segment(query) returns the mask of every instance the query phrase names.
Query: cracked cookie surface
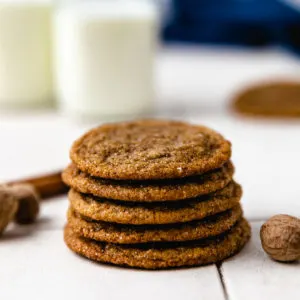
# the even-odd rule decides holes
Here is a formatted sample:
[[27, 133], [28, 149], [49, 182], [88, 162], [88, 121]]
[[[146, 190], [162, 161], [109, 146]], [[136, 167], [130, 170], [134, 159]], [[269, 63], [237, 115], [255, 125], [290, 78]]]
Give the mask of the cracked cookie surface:
[[71, 159], [81, 171], [93, 176], [109, 179], [130, 180], [145, 180], [179, 178], [201, 174], [220, 167], [231, 157], [231, 144], [216, 132], [203, 126], [192, 125], [184, 122], [157, 120], [142, 120], [139, 121], [109, 124], [101, 126], [90, 131], [77, 140], [73, 145], [70, 152]]

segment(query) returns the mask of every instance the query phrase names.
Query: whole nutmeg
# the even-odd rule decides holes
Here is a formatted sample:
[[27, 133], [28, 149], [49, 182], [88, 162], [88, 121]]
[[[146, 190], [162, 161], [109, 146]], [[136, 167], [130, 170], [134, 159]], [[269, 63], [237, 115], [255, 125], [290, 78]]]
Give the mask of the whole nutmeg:
[[18, 208], [14, 218], [16, 223], [21, 224], [29, 224], [33, 223], [36, 219], [39, 213], [40, 197], [33, 185], [27, 184], [16, 184], [8, 187], [11, 194], [15, 197], [18, 203]]
[[268, 255], [275, 260], [284, 262], [288, 262], [295, 261], [300, 259], [300, 219], [292, 216], [280, 214], [281, 215], [275, 215], [262, 225], [260, 232], [261, 243], [263, 248]]
[[15, 214], [18, 208], [18, 203], [13, 195], [9, 193], [5, 186], [0, 186], [0, 235], [2, 234], [9, 223], [14, 217]]

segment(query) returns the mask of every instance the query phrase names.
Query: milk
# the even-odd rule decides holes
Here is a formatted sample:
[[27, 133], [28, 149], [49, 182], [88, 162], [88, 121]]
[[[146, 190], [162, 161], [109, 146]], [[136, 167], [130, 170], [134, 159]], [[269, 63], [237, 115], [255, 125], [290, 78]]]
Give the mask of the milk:
[[153, 64], [156, 40], [156, 17], [154, 7], [146, 1], [141, 0], [131, 1], [104, 0], [100, 1], [85, 1], [68, 4], [57, 10], [54, 17], [55, 57], [55, 68], [57, 97], [63, 111], [75, 116], [84, 117], [100, 117], [109, 119], [118, 117], [139, 115], [149, 111], [152, 107], [154, 95], [153, 78]]
[[0, 106], [22, 106], [45, 105], [52, 97], [52, 77], [51, 46], [51, 7], [49, 2], [17, 0], [8, 0], [4, 1], [0, 0]]

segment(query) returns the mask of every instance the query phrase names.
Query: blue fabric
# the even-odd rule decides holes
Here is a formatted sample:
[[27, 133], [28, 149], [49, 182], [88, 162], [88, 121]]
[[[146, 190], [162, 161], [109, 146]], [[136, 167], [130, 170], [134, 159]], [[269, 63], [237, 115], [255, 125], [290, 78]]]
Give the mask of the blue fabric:
[[231, 44], [249, 46], [260, 46], [274, 44], [279, 44], [297, 51], [300, 53], [300, 12], [281, 1], [275, 0], [174, 0], [171, 2], [172, 8], [172, 15], [169, 19], [169, 23], [165, 27], [163, 33], [163, 38], [167, 41], [175, 41], [199, 43], [214, 43]]

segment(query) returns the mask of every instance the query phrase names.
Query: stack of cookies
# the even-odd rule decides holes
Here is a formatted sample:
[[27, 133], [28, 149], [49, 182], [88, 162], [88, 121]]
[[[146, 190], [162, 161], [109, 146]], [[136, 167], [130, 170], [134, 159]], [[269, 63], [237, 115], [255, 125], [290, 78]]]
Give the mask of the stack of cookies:
[[70, 249], [83, 256], [96, 261], [134, 267], [150, 269], [201, 265], [218, 262], [240, 251], [250, 237], [250, 226], [244, 218], [240, 203], [242, 189], [233, 179], [234, 168], [230, 160], [231, 154], [231, 144], [219, 134], [208, 128], [175, 121], [150, 120], [110, 124], [93, 129], [80, 138], [73, 145], [70, 154], [72, 162], [63, 173], [63, 181], [71, 187], [69, 194], [70, 207], [68, 213], [68, 223], [65, 228], [65, 242]]

